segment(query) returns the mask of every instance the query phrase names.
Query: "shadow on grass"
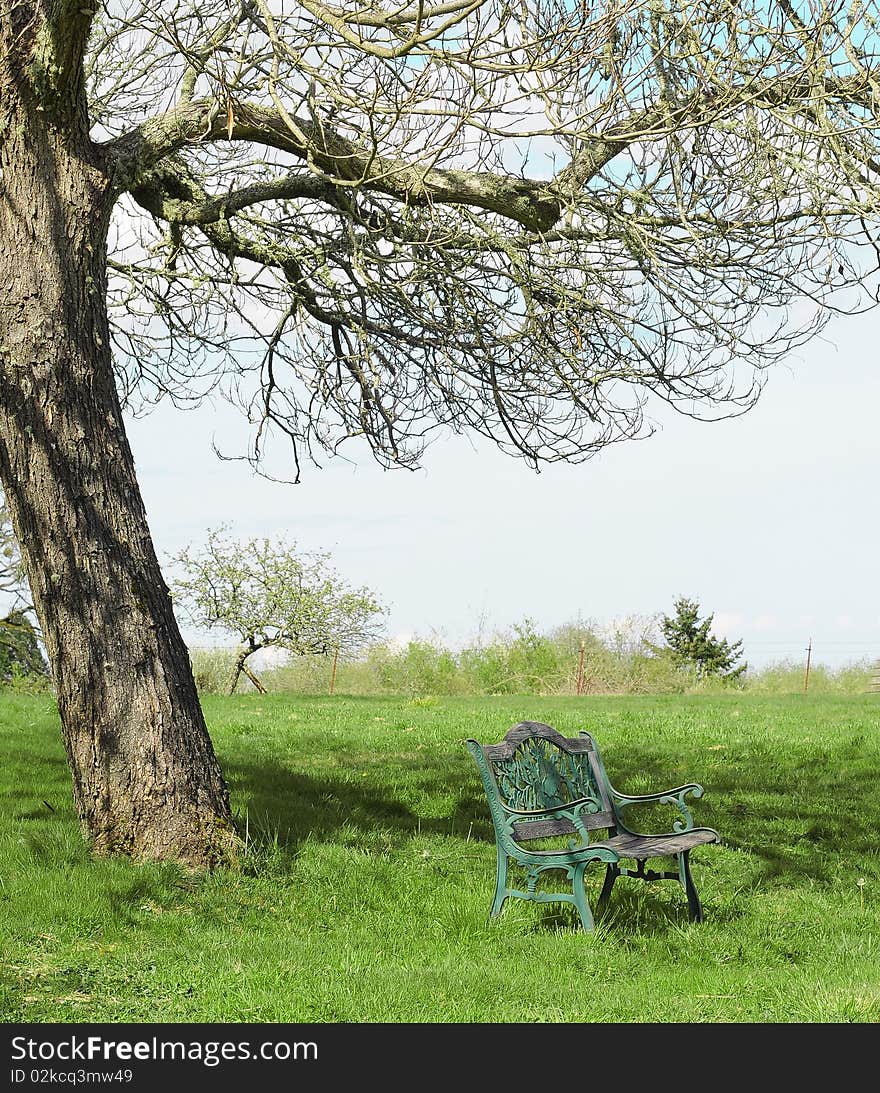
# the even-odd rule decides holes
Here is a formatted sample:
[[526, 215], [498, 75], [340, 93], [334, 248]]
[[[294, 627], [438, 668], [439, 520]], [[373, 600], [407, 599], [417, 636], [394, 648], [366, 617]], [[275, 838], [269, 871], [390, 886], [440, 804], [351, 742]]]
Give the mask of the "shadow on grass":
[[[747, 754], [725, 764], [699, 780], [705, 788], [704, 798], [689, 797], [696, 826], [716, 828], [725, 846], [747, 852], [762, 862], [762, 879], [798, 884], [805, 878], [826, 884], [836, 881], [842, 859], [851, 858], [854, 866], [861, 856], [876, 854], [876, 831], [880, 822], [880, 798], [876, 793], [877, 775], [868, 755], [853, 740], [813, 752], [805, 748], [802, 760], [789, 753], [782, 756], [770, 747], [751, 745]], [[649, 748], [628, 749], [608, 769], [617, 788], [648, 782], [660, 790], [675, 784], [669, 778], [670, 756]], [[635, 821], [638, 808], [630, 810], [628, 820]], [[837, 862], [832, 872], [829, 857]]]
[[[765, 743], [732, 742], [709, 761], [704, 746], [695, 744], [671, 755], [667, 746], [603, 746], [603, 756], [614, 784], [623, 791], [663, 789], [693, 778], [704, 783], [705, 797], [691, 800], [695, 824], [717, 829], [725, 846], [749, 854], [758, 867], [751, 871], [750, 882], [799, 885], [806, 879], [833, 885], [843, 871], [859, 868], [862, 859], [876, 854], [876, 832], [880, 822], [880, 799], [876, 792], [876, 769], [871, 764], [873, 749], [856, 737], [832, 738], [781, 753]], [[416, 760], [376, 752], [362, 770], [351, 767], [311, 773], [264, 754], [252, 758], [236, 755], [223, 761], [241, 822], [246, 812], [252, 833], [274, 844], [283, 862], [292, 860], [304, 839], [341, 840], [369, 849], [381, 843], [383, 850], [400, 846], [417, 834], [466, 837], [490, 847], [495, 843], [488, 807], [475, 767], [463, 749], [421, 753]], [[29, 790], [11, 779], [3, 795], [19, 807], [14, 819], [52, 825], [75, 823], [70, 802], [69, 776], [64, 756], [29, 749]], [[634, 915], [643, 921], [648, 899], [653, 913], [673, 927], [687, 919], [676, 883], [627, 886], [622, 878], [615, 888], [605, 916]], [[662, 811], [661, 827], [668, 830], [678, 813], [666, 806]], [[633, 826], [641, 826], [637, 808], [629, 813]], [[136, 902], [143, 894], [135, 890], [122, 900]], [[430, 801], [448, 802], [432, 809]]]
[[304, 775], [270, 759], [252, 762], [227, 762], [225, 766], [233, 791], [239, 822], [243, 827], [246, 813], [249, 828], [270, 839], [281, 851], [293, 856], [304, 839], [332, 840], [343, 831], [360, 833], [367, 845], [379, 833], [385, 845], [401, 845], [416, 834], [459, 835], [495, 843], [491, 821], [481, 788], [467, 770], [445, 756], [435, 764], [421, 762], [417, 772], [407, 771], [411, 787], [417, 773], [420, 793], [455, 796], [455, 806], [443, 817], [422, 815], [407, 804], [391, 788], [386, 789], [367, 776], [360, 785], [352, 777]]
[[[876, 774], [853, 746], [816, 752], [806, 748], [802, 760], [790, 753], [780, 757], [772, 748], [752, 745], [704, 778], [705, 798], [690, 798], [696, 825], [716, 828], [727, 847], [744, 851], [761, 864], [752, 881], [799, 885], [806, 878], [829, 885], [836, 881], [844, 858], [849, 857], [857, 869], [860, 855], [874, 854], [880, 814], [876, 792]], [[361, 785], [355, 771], [315, 776], [296, 771], [270, 758], [225, 763], [237, 799], [245, 804], [251, 831], [270, 837], [284, 857], [293, 857], [304, 839], [331, 840], [342, 836], [367, 849], [380, 840], [384, 849], [399, 846], [416, 834], [457, 835], [493, 845], [494, 836], [487, 804], [476, 772], [461, 758], [447, 752], [410, 766], [396, 759], [393, 765], [371, 764]], [[630, 748], [605, 759], [613, 780], [621, 790], [636, 784], [662, 790], [676, 784], [669, 753], [648, 747]], [[644, 894], [629, 894], [623, 879], [617, 884], [606, 914], [627, 900], [651, 900], [672, 926], [687, 920], [676, 883], [644, 886]], [[422, 815], [395, 790], [395, 778], [409, 799], [454, 798], [454, 804], [444, 816]], [[669, 830], [679, 813], [665, 805], [658, 812], [659, 826], [644, 825], [646, 830]], [[685, 770], [678, 783], [688, 779], [689, 759], [705, 764], [705, 756], [698, 752], [674, 757], [675, 768]], [[642, 827], [636, 807], [628, 815], [633, 826]]]
[[[633, 887], [624, 888], [622, 880], [616, 886], [608, 904], [599, 912], [596, 908], [597, 890], [589, 894], [597, 930], [610, 929], [618, 939], [641, 936], [647, 933], [660, 936], [679, 931], [690, 924], [686, 900], [682, 888], [674, 883], [644, 885], [643, 892]], [[535, 928], [542, 931], [564, 929], [582, 932], [580, 920], [575, 909], [565, 904], [544, 904], [542, 908], [539, 922]]]

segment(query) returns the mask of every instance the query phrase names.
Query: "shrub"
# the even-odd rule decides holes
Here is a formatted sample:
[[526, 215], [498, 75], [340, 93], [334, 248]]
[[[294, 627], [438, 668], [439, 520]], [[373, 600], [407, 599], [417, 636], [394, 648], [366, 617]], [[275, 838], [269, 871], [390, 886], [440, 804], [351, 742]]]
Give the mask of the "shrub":
[[28, 677], [35, 677], [39, 689], [48, 689], [48, 666], [39, 643], [38, 633], [24, 610], [14, 610], [0, 620], [0, 681], [8, 685]]
[[[808, 687], [810, 693], [845, 694], [856, 694], [868, 692], [872, 677], [872, 667], [869, 661], [863, 660], [841, 666], [835, 669], [820, 664], [811, 666]], [[773, 694], [796, 693], [804, 691], [805, 665], [788, 659], [768, 665], [759, 671], [747, 673], [746, 685], [749, 692]]]
[[[598, 695], [627, 694], [718, 693], [737, 689], [752, 693], [780, 694], [803, 691], [804, 665], [793, 662], [782, 662], [735, 676], [703, 676], [654, 643], [651, 618], [630, 618], [604, 630], [593, 623], [573, 622], [541, 634], [528, 618], [511, 629], [459, 650], [448, 649], [438, 638], [411, 640], [404, 645], [374, 644], [357, 657], [338, 657], [334, 693], [366, 696], [401, 695], [416, 699], [434, 696], [524, 694], [547, 695], [575, 695], [577, 690], [577, 671], [582, 641], [584, 646], [582, 694]], [[257, 671], [261, 682], [269, 691], [316, 695], [329, 694], [333, 670], [333, 655], [294, 656], [285, 664]], [[808, 685], [811, 693], [857, 694], [868, 690], [873, 671], [867, 661], [834, 669], [814, 664]], [[200, 693], [223, 693], [235, 654], [234, 649], [192, 649], [193, 668]], [[251, 690], [251, 683], [240, 683], [239, 690]]]
[[193, 648], [189, 650], [190, 660], [198, 693], [215, 694], [226, 693], [231, 676], [235, 655], [235, 649], [216, 648]]

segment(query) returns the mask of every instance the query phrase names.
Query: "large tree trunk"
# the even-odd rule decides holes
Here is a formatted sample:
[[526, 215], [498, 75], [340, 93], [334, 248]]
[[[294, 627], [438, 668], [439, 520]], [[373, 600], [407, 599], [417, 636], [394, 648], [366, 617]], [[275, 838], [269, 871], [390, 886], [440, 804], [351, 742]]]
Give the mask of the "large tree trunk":
[[0, 79], [0, 106], [0, 235], [0, 475], [20, 545], [52, 670], [77, 809], [86, 835], [97, 853], [123, 853], [138, 858], [173, 858], [199, 868], [228, 858], [236, 843], [227, 790], [205, 726], [186, 649], [179, 632], [150, 537], [113, 377], [106, 307], [106, 239], [112, 200], [96, 147], [89, 142], [83, 125], [47, 120], [41, 106], [25, 93], [12, 102]]

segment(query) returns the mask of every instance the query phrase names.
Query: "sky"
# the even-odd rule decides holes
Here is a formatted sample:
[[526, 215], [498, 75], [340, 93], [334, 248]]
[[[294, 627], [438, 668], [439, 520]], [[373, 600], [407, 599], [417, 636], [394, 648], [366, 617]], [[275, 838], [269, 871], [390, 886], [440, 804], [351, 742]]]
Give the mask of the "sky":
[[[389, 608], [387, 632], [390, 639], [435, 638], [455, 646], [530, 618], [540, 631], [580, 619], [608, 627], [673, 611], [674, 598], [683, 595], [699, 601], [702, 615], [714, 613], [714, 634], [744, 641], [745, 657], [756, 669], [783, 659], [803, 664], [810, 644], [812, 663], [834, 667], [880, 656], [880, 506], [880, 433], [879, 314], [836, 319], [813, 341], [771, 372], [759, 404], [743, 417], [710, 424], [664, 412], [660, 431], [648, 440], [616, 444], [585, 464], [547, 466], [539, 474], [484, 442], [448, 437], [429, 447], [421, 471], [384, 471], [374, 464], [335, 461], [318, 470], [305, 466], [303, 482], [295, 486], [262, 480], [244, 463], [218, 460], [211, 441], [227, 451], [245, 451], [248, 433], [240, 412], [222, 402], [187, 411], [162, 406], [144, 418], [128, 419], [129, 434], [154, 540], [163, 565], [181, 547], [203, 543], [208, 529], [225, 523], [234, 537], [282, 536], [305, 551], [325, 551], [349, 583], [371, 587]], [[218, 639], [182, 626], [190, 646], [213, 645]]]

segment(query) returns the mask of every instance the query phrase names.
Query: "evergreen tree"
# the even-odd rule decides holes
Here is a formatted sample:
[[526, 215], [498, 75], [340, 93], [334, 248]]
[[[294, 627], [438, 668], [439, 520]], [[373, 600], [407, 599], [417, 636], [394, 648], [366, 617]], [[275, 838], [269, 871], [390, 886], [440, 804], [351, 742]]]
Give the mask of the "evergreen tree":
[[747, 663], [737, 664], [742, 656], [742, 639], [732, 643], [725, 639], [715, 637], [710, 633], [714, 615], [710, 614], [701, 620], [699, 616], [699, 603], [680, 596], [674, 603], [675, 617], [664, 616], [660, 624], [667, 648], [671, 653], [673, 661], [679, 665], [694, 668], [698, 677], [720, 676], [730, 679], [738, 678], [747, 670]]

